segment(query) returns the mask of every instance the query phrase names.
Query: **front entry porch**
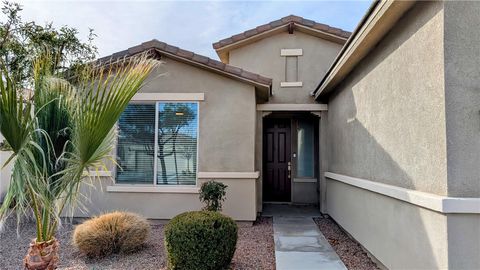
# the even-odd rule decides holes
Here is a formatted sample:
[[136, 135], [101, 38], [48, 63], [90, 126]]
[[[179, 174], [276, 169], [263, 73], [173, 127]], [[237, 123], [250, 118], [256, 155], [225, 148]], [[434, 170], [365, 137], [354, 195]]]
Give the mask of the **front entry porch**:
[[262, 149], [262, 186], [263, 202], [288, 203], [314, 205], [318, 205], [319, 199], [319, 184], [318, 180], [320, 175], [319, 170], [319, 117], [307, 112], [273, 112], [263, 118]]

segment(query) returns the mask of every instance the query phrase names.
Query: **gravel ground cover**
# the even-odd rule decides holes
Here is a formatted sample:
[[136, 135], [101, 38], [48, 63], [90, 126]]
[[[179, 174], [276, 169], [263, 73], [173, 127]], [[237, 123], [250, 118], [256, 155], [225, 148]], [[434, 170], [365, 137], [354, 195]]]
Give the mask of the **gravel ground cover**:
[[[120, 254], [114, 255], [101, 259], [89, 259], [81, 255], [71, 243], [71, 236], [75, 225], [69, 224], [65, 224], [58, 233], [57, 236], [61, 246], [60, 251], [60, 262], [59, 269], [68, 269], [72, 270], [89, 269], [163, 269], [166, 265], [163, 240], [164, 236], [163, 231], [164, 225], [160, 224], [152, 224], [152, 232], [144, 248], [132, 254]], [[237, 247], [232, 263], [232, 269], [275, 269], [274, 245], [272, 220], [268, 218], [259, 218], [253, 226], [242, 224], [239, 227]], [[30, 240], [35, 237], [34, 224], [30, 223], [22, 224], [19, 228], [20, 238], [17, 237], [15, 221], [10, 220], [6, 225], [4, 230], [0, 235], [0, 270], [23, 269], [22, 264], [23, 257], [25, 256]]]
[[344, 263], [347, 268], [351, 270], [368, 270], [379, 269], [376, 265], [358, 243], [347, 235], [329, 216], [324, 216], [319, 218], [315, 218], [315, 221], [321, 231], [335, 251]]

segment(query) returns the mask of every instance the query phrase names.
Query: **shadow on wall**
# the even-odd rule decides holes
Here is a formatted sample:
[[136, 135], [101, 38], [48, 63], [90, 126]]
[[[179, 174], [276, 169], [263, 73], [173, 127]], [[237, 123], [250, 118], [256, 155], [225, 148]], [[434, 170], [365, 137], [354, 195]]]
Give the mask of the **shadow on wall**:
[[[329, 130], [328, 139], [329, 171], [411, 189], [446, 195], [446, 158], [445, 135], [443, 77], [438, 75], [443, 71], [443, 30], [439, 26], [443, 22], [442, 3], [417, 3], [397, 24], [390, 32], [338, 88], [344, 90], [330, 97], [328, 119]], [[429, 269], [448, 268], [447, 219], [445, 215], [328, 179], [327, 196], [328, 213], [374, 255], [390, 268], [417, 268]]]
[[[401, 201], [334, 181], [327, 179], [327, 204], [328, 212], [334, 219], [375, 256], [389, 268], [446, 268], [446, 217], [442, 214], [433, 212]], [[353, 171], [347, 172], [340, 168], [344, 166], [370, 167], [370, 162], [374, 162], [373, 166], [390, 173], [392, 178], [400, 177], [404, 185], [413, 185], [407, 174], [383, 148], [360, 122], [353, 117], [348, 122], [348, 131], [332, 130], [329, 137], [335, 136], [334, 142], [330, 141], [330, 157], [335, 156], [335, 158], [330, 158], [329, 171], [354, 177], [362, 177]], [[338, 148], [351, 149], [352, 157], [345, 158], [337, 152]], [[356, 144], [363, 144], [364, 149], [368, 149], [371, 153], [364, 153]], [[347, 90], [348, 98], [353, 101], [352, 91]], [[343, 192], [333, 194], [328, 191], [337, 189]], [[354, 133], [355, 138], [350, 138], [345, 133]], [[383, 160], [381, 164], [375, 162], [374, 160]], [[343, 163], [343, 166], [337, 166], [336, 163]], [[363, 155], [364, 159], [356, 158]]]

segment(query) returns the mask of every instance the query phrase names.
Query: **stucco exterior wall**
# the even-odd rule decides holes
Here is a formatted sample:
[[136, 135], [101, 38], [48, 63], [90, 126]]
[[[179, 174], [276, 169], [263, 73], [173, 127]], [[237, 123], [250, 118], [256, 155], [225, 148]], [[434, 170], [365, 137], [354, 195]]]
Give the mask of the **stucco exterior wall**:
[[[294, 103], [298, 104], [311, 103], [316, 103], [309, 93], [316, 87], [320, 78], [327, 70], [340, 50], [342, 45], [318, 38], [295, 30], [294, 33], [283, 32], [248, 45], [230, 51], [229, 62], [231, 64], [273, 79], [272, 88], [273, 95], [267, 103]], [[285, 57], [281, 55], [281, 49], [303, 49], [303, 55], [298, 57], [298, 79], [303, 83], [303, 87], [280, 87], [280, 83], [285, 81]]]
[[385, 196], [358, 188], [333, 180], [327, 179], [327, 200], [328, 212], [330, 216], [383, 264], [389, 269], [448, 269], [447, 247], [447, 219], [445, 215]]
[[343, 82], [329, 101], [328, 123], [329, 127], [329, 171], [342, 174], [412, 189], [443, 195], [447, 195], [445, 113], [445, 99], [443, 69], [443, 3], [426, 3], [419, 3], [403, 17], [384, 39], [377, 46], [355, 69]]
[[[480, 48], [480, 30], [478, 26], [480, 22], [480, 2], [444, 2], [444, 25], [445, 83], [446, 109], [446, 120], [448, 175], [448, 195], [456, 197], [480, 197], [480, 117], [479, 113], [480, 103], [480, 59], [478, 55]], [[480, 215], [467, 215], [453, 214], [448, 216], [449, 267], [453, 269], [480, 269], [480, 264]]]
[[256, 107], [255, 90], [253, 86], [240, 82], [167, 58], [159, 70], [150, 76], [149, 83], [142, 88], [140, 92], [149, 93], [205, 93], [205, 100], [199, 102], [199, 147], [198, 151], [199, 161], [198, 166], [200, 172], [254, 172], [254, 160]]
[[[475, 27], [480, 9], [478, 3], [417, 2], [397, 23], [383, 39], [343, 81], [329, 98], [328, 125], [328, 171], [386, 184], [392, 188], [399, 187], [443, 196], [478, 197], [479, 191], [478, 167], [480, 144], [478, 113], [480, 102], [478, 94], [479, 70], [478, 55], [479, 34]], [[480, 269], [480, 229], [480, 215], [473, 213], [450, 213], [437, 211], [327, 178], [326, 204], [328, 213], [372, 254], [389, 269]]]
[[[140, 214], [151, 219], [170, 219], [183, 212], [190, 211], [199, 210], [204, 206], [199, 202], [199, 193], [181, 193], [171, 192], [153, 193], [131, 192], [107, 192], [107, 187], [114, 184], [112, 178], [103, 176], [94, 188], [86, 187], [81, 188], [84, 194], [89, 194], [90, 200], [82, 202], [85, 207], [88, 211], [83, 212], [79, 209], [76, 210], [74, 216], [79, 217], [88, 217], [116, 210], [129, 211]], [[226, 200], [223, 204], [223, 213], [239, 221], [253, 221], [256, 219], [255, 196], [255, 183], [256, 179], [214, 179], [227, 185]], [[198, 181], [199, 186], [207, 180], [203, 179]]]
[[480, 30], [478, 26], [480, 22], [480, 2], [470, 1], [472, 2], [446, 2], [444, 15], [445, 25], [444, 47], [445, 61], [445, 82], [447, 145], [448, 173], [448, 195], [462, 197], [480, 197], [480, 113], [480, 59], [478, 55], [480, 51]]
[[[199, 102], [198, 172], [254, 172], [255, 130], [256, 107], [254, 86], [233, 80], [208, 71], [166, 58], [163, 65], [149, 76], [147, 84], [139, 91], [143, 93], [205, 93], [205, 100]], [[197, 210], [201, 208], [197, 192], [187, 192], [183, 193], [178, 191], [172, 192], [167, 191], [155, 192], [117, 192], [107, 191], [107, 186], [113, 185], [113, 179], [105, 177], [91, 193], [91, 201], [85, 203], [89, 212], [83, 213], [77, 210], [74, 216], [89, 216], [104, 212], [115, 210], [129, 210], [143, 215], [148, 218], [159, 219], [169, 219], [176, 215], [185, 211]], [[256, 179], [214, 179], [228, 184], [226, 199], [224, 206], [224, 212], [235, 219], [251, 221], [256, 219], [256, 194], [255, 185]], [[204, 181], [209, 179], [198, 179], [197, 188]], [[115, 168], [111, 169], [115, 178]]]
[[[274, 35], [245, 46], [233, 50], [229, 52], [229, 64], [272, 78], [272, 90], [273, 94], [267, 103], [306, 104], [315, 103], [314, 98], [310, 94], [315, 88], [321, 75], [325, 73], [342, 47], [342, 45], [303, 33], [299, 31], [294, 31], [293, 35], [285, 32]], [[303, 87], [280, 87], [280, 83], [285, 81], [285, 57], [281, 55], [281, 49], [303, 49], [303, 55], [298, 57], [298, 67], [299, 81], [303, 82]], [[292, 182], [292, 202], [299, 203], [318, 203], [317, 192], [317, 183], [300, 183]], [[262, 172], [263, 112], [259, 111], [257, 115], [256, 151], [255, 149], [256, 161], [255, 166], [256, 170]], [[257, 186], [257, 206], [259, 212], [262, 208], [262, 176], [260, 176]]]

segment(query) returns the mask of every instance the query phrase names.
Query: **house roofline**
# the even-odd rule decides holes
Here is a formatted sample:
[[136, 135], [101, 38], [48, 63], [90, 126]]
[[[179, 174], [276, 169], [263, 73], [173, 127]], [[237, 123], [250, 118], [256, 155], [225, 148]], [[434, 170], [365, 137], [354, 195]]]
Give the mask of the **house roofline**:
[[271, 94], [272, 79], [245, 70], [237, 67], [232, 66], [199, 54], [173, 46], [154, 39], [152, 40], [130, 48], [99, 59], [97, 61], [98, 63], [107, 64], [114, 62], [118, 59], [131, 57], [148, 51], [152, 51], [161, 56], [166, 57], [219, 74], [226, 77], [252, 85], [257, 89], [261, 91], [260, 97], [267, 99]]
[[229, 62], [229, 51], [252, 43], [283, 31], [291, 31], [296, 30], [340, 44], [344, 44], [347, 40], [351, 33], [347, 31], [324, 24], [318, 23], [314, 21], [305, 19], [301, 17], [293, 15], [290, 15], [280, 19], [257, 27], [221, 40], [212, 44], [213, 47], [224, 64]]
[[375, 0], [369, 8], [364, 16], [350, 37], [347, 41], [322, 79], [311, 94], [317, 99], [326, 95], [332, 91], [354, 68], [389, 31], [403, 15], [406, 11], [410, 9], [416, 1], [414, 0], [405, 1], [381, 0]]

